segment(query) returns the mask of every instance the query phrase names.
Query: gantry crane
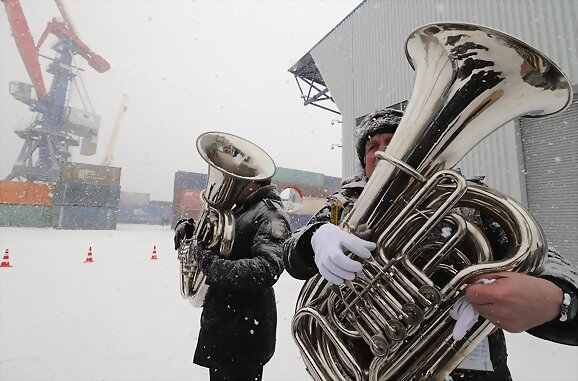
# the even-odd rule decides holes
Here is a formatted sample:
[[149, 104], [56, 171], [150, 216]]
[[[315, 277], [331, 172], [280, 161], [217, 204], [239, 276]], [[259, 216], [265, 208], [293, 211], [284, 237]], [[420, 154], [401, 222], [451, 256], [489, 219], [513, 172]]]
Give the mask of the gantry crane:
[[[80, 155], [93, 155], [96, 151], [96, 141], [101, 118], [92, 112], [67, 106], [70, 82], [76, 77], [78, 69], [73, 66], [73, 56], [78, 55], [85, 59], [91, 67], [100, 73], [106, 72], [111, 67], [106, 60], [88, 48], [76, 34], [60, 0], [54, 0], [65, 22], [53, 19], [48, 23], [37, 44], [35, 44], [19, 1], [15, 0], [1, 0], [4, 4], [11, 30], [21, 57], [31, 80], [32, 84], [11, 81], [9, 87], [10, 94], [16, 99], [28, 105], [32, 111], [37, 113], [33, 122], [25, 128], [16, 132], [25, 142], [11, 172], [5, 179], [10, 180], [15, 179], [25, 181], [55, 181], [59, 178], [61, 165], [70, 160], [69, 146], [80, 146]], [[52, 48], [56, 53], [46, 71], [54, 76], [50, 88], [46, 89], [39, 61], [39, 49], [50, 33], [56, 36], [58, 41]], [[36, 97], [31, 95], [33, 87]]]

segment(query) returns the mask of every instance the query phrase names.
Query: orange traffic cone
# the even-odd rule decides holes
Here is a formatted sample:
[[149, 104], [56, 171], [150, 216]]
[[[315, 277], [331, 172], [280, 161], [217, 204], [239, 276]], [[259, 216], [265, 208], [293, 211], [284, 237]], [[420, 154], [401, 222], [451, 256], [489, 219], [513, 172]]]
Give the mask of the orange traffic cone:
[[85, 263], [93, 263], [92, 255], [92, 251], [91, 247], [89, 247], [87, 257], [84, 262]]
[[14, 267], [10, 265], [9, 258], [9, 250], [7, 249], [5, 249], [5, 251], [2, 262], [1, 261], [0, 267]]
[[152, 255], [150, 259], [153, 260], [157, 260], [158, 258], [156, 252], [156, 245], [154, 245], [153, 248]]

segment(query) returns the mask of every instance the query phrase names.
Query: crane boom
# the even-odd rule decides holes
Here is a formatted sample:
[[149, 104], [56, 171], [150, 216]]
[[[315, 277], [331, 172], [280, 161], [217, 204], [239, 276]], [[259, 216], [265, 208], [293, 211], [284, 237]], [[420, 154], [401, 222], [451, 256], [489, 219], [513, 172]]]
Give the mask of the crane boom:
[[54, 0], [56, 4], [59, 11], [63, 18], [65, 23], [70, 30], [76, 35], [78, 35], [66, 10], [64, 5], [61, 0]]
[[4, 4], [11, 30], [21, 57], [24, 63], [26, 69], [30, 77], [38, 99], [46, 98], [47, 92], [43, 78], [40, 64], [38, 58], [38, 50], [35, 44], [22, 9], [18, 0], [2, 0]]
[[110, 68], [110, 64], [102, 57], [90, 49], [78, 37], [73, 30], [69, 28], [65, 22], [61, 22], [54, 19], [49, 22], [40, 38], [36, 49], [39, 49], [49, 34], [52, 33], [60, 39], [66, 39], [72, 42], [76, 48], [76, 53], [82, 56], [87, 61], [90, 66], [100, 73], [107, 72]]
[[93, 51], [76, 35], [71, 22], [60, 0], [55, 0], [59, 10], [65, 19], [65, 22], [60, 22], [54, 19], [48, 23], [44, 31], [36, 45], [30, 31], [27, 21], [20, 4], [19, 0], [1, 0], [4, 4], [10, 26], [19, 52], [33, 85], [38, 99], [42, 99], [47, 96], [47, 92], [38, 58], [39, 56], [38, 52], [40, 47], [44, 42], [49, 34], [51, 33], [60, 39], [65, 39], [71, 42], [75, 48], [75, 53], [81, 55], [88, 63], [93, 68], [100, 73], [105, 72], [110, 69], [110, 64], [102, 57]]
[[116, 143], [119, 130], [121, 126], [121, 121], [123, 117], [127, 110], [128, 95], [124, 94], [118, 111], [111, 135], [109, 141], [105, 155], [100, 165], [107, 166], [112, 165], [114, 155], [114, 151]]

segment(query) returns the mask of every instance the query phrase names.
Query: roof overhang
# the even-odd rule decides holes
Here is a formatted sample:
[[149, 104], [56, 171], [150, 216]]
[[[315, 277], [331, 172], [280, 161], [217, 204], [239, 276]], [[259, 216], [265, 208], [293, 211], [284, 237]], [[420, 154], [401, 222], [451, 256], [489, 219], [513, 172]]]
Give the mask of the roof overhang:
[[312, 105], [337, 114], [340, 114], [320, 72], [310, 52], [309, 52], [288, 70], [293, 74], [295, 78], [305, 106]]

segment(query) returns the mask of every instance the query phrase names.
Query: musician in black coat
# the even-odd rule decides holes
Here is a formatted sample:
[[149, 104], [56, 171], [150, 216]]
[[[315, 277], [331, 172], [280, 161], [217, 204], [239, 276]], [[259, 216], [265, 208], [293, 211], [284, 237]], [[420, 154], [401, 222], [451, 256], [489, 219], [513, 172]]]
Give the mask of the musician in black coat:
[[[232, 211], [235, 218], [235, 238], [230, 258], [224, 258], [218, 254], [218, 248], [209, 249], [201, 244], [197, 246], [194, 254], [209, 286], [205, 299], [201, 319], [201, 326], [193, 363], [209, 368], [211, 381], [222, 380], [249, 380], [256, 381], [261, 380], [263, 367], [272, 357], [275, 349], [277, 317], [275, 298], [273, 287], [284, 270], [282, 256], [282, 244], [291, 233], [288, 218], [284, 211], [275, 185], [250, 182], [241, 193], [235, 206]], [[185, 229], [177, 227], [177, 233]]]

